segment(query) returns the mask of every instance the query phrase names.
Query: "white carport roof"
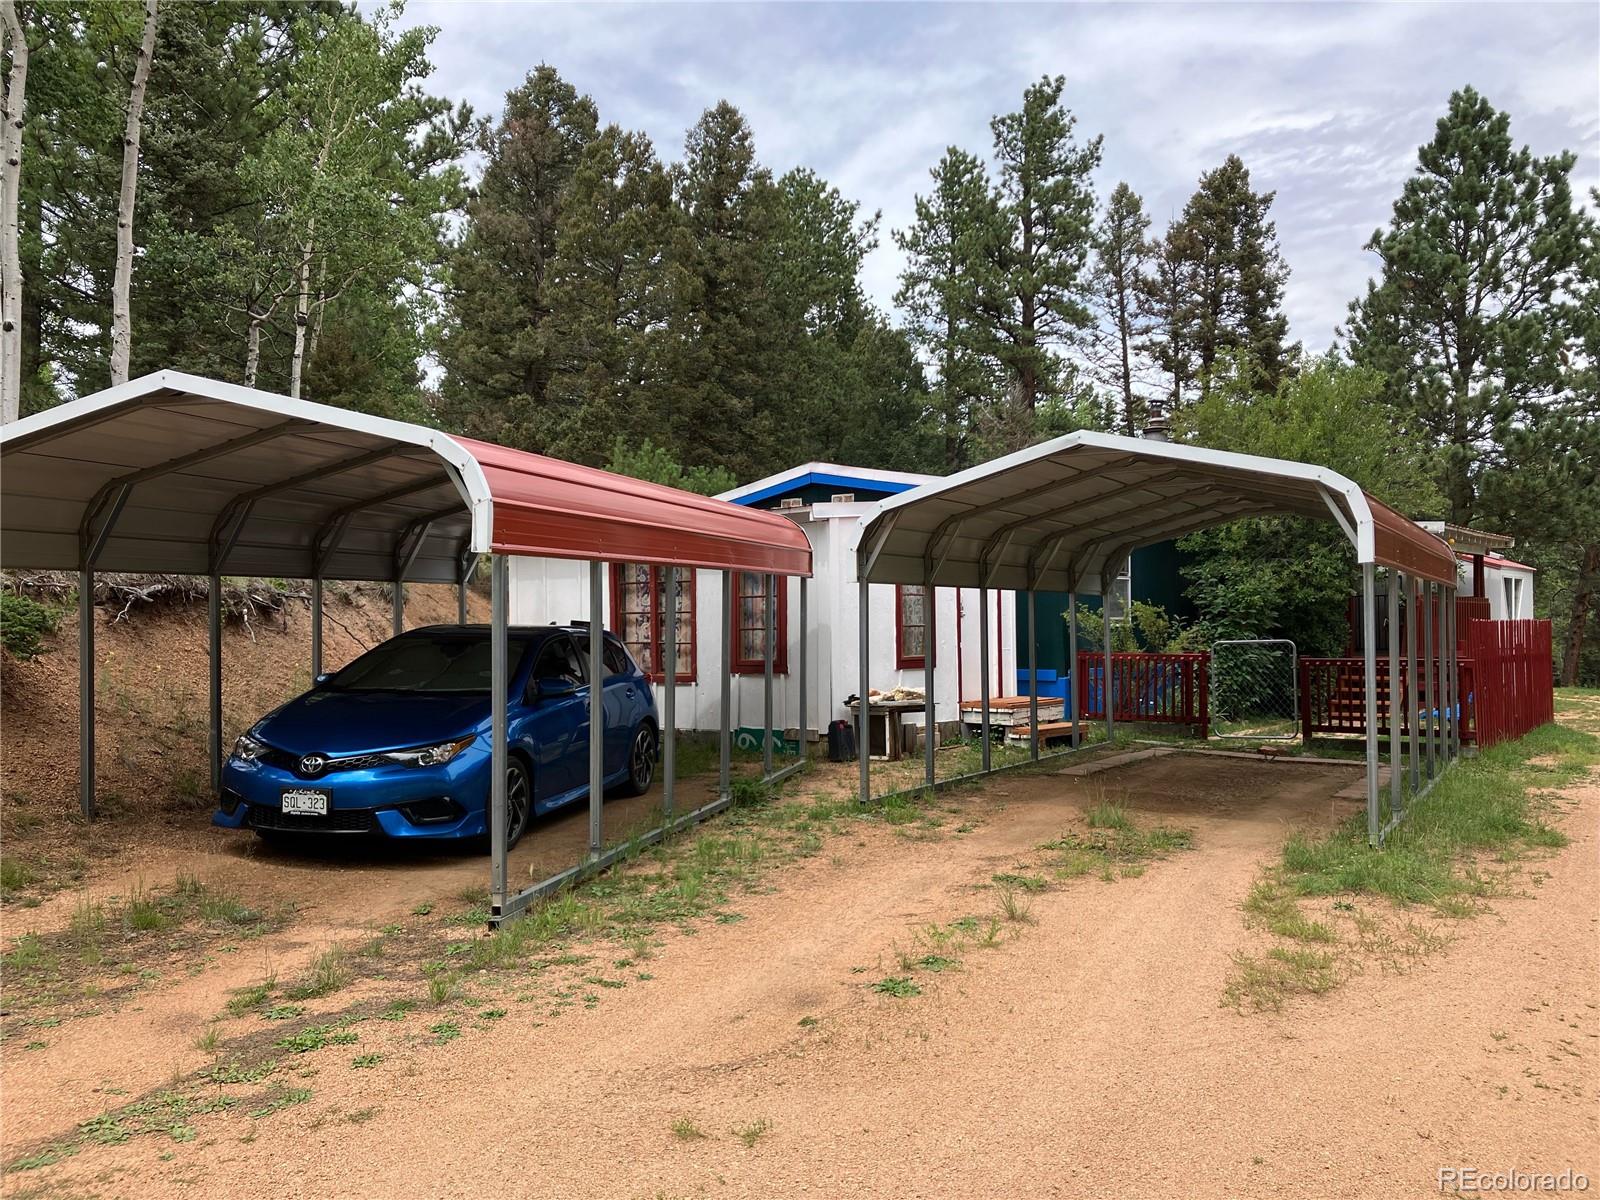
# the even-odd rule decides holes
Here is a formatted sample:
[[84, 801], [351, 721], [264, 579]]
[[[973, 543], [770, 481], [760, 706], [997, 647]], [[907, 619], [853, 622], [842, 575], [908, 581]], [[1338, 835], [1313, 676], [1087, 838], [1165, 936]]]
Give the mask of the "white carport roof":
[[165, 370], [0, 428], [0, 566], [13, 567], [361, 580], [459, 582], [471, 555], [485, 553], [679, 564], [783, 574], [810, 574], [810, 550], [803, 531], [778, 515], [432, 429]]
[[1139, 548], [1243, 517], [1290, 515], [1336, 520], [1355, 546], [1359, 562], [1390, 566], [1435, 582], [1455, 584], [1454, 559], [1446, 545], [1333, 470], [1297, 462], [1085, 431], [1043, 443], [882, 501], [860, 526], [858, 543], [868, 581], [1028, 590], [1099, 592], [1101, 572]]

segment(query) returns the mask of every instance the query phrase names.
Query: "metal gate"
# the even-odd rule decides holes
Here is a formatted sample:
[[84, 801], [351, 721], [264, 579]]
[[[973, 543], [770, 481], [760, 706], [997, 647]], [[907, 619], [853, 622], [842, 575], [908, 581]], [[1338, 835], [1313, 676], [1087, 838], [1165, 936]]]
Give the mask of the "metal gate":
[[1209, 669], [1210, 729], [1215, 737], [1257, 741], [1288, 741], [1300, 737], [1298, 695], [1297, 647], [1290, 639], [1232, 639], [1213, 643]]

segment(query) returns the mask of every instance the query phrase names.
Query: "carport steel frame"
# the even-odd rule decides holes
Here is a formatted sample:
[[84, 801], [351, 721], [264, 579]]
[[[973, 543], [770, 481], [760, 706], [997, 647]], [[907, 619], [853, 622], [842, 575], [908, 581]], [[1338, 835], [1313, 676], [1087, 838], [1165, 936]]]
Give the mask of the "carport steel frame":
[[[1449, 546], [1331, 470], [1313, 465], [1170, 443], [1164, 437], [1136, 438], [1082, 431], [1029, 448], [883, 500], [862, 521], [857, 534], [859, 694], [858, 745], [869, 745], [869, 588], [872, 583], [919, 584], [927, 590], [930, 615], [938, 585], [980, 589], [981, 775], [992, 772], [987, 597], [994, 586], [1026, 594], [1028, 677], [1037, 679], [1036, 591], [1068, 593], [1069, 662], [1078, 662], [1077, 598], [1086, 580], [1098, 576], [1103, 611], [1119, 566], [1135, 549], [1248, 516], [1290, 515], [1334, 521], [1352, 544], [1360, 569], [1368, 842], [1376, 848], [1460, 754], [1460, 698], [1455, 626], [1456, 560]], [[1389, 784], [1387, 804], [1380, 792], [1380, 711], [1377, 692], [1377, 569], [1388, 569]], [[1114, 737], [1111, 620], [1103, 621], [1106, 670], [1105, 738]], [[934, 729], [934, 634], [930, 628], [925, 695], [925, 727]], [[1068, 690], [1071, 754], [1083, 745], [1076, 680]], [[1037, 687], [1030, 693], [1030, 762], [1041, 761]], [[925, 738], [924, 787], [940, 786], [932, 736]], [[872, 800], [870, 757], [859, 756], [859, 799]], [[1400, 665], [1400, 593], [1406, 594], [1405, 672]], [[1409, 739], [1402, 737], [1401, 704], [1407, 705]]]
[[[380, 580], [393, 585], [392, 629], [404, 630], [404, 585], [409, 579], [456, 584], [459, 618], [465, 623], [467, 585], [482, 554], [491, 556], [492, 719], [490, 925], [497, 926], [537, 901], [731, 804], [731, 665], [724, 654], [718, 799], [682, 815], [675, 814], [675, 685], [664, 685], [662, 712], [663, 823], [609, 851], [603, 846], [603, 738], [590, 738], [589, 847], [584, 861], [513, 894], [508, 884], [506, 818], [509, 556], [550, 557], [590, 561], [590, 697], [604, 692], [602, 585], [607, 560], [648, 562], [668, 571], [669, 627], [676, 629], [678, 571], [684, 567], [722, 570], [724, 646], [730, 645], [734, 572], [760, 574], [770, 602], [782, 577], [798, 576], [802, 618], [799, 667], [800, 755], [778, 769], [772, 751], [774, 605], [769, 602], [764, 675], [764, 783], [780, 780], [805, 765], [807, 658], [804, 629], [812, 551], [804, 531], [785, 518], [665, 487], [407, 424], [164, 370], [0, 428], [0, 544], [4, 565], [79, 572], [80, 803], [86, 817], [94, 816], [94, 582], [97, 568], [208, 575], [209, 756], [213, 788], [220, 792], [222, 761], [221, 583], [253, 520], [272, 526], [249, 544], [247, 570], [311, 582], [313, 676], [322, 671], [322, 586], [325, 579]], [[387, 549], [362, 555], [345, 544], [355, 518]], [[136, 498], [144, 508], [137, 530], [119, 539], [119, 524]], [[667, 637], [666, 680], [675, 680], [676, 637]]]

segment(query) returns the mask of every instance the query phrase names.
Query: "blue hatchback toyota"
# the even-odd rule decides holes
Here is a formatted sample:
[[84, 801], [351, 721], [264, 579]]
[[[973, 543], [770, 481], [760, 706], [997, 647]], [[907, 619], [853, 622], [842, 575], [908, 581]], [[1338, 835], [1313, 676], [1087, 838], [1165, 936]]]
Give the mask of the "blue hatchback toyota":
[[[251, 828], [266, 836], [308, 833], [374, 833], [396, 838], [479, 838], [487, 835], [491, 771], [491, 636], [487, 626], [434, 626], [407, 632], [375, 648], [268, 715], [238, 739], [224, 768], [217, 826]], [[508, 844], [516, 844], [532, 817], [587, 795], [590, 724], [586, 627], [512, 627], [508, 637]], [[604, 785], [636, 796], [648, 790], [655, 770], [658, 724], [650, 682], [618, 638], [604, 634]]]

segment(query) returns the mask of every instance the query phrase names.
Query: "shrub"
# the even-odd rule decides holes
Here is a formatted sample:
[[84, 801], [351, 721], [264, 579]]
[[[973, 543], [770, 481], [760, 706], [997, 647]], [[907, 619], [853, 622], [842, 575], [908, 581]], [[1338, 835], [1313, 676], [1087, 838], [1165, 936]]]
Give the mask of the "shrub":
[[44, 636], [55, 633], [61, 618], [60, 610], [46, 606], [28, 597], [11, 593], [0, 593], [0, 642], [7, 652], [21, 659], [32, 659], [40, 653]]

